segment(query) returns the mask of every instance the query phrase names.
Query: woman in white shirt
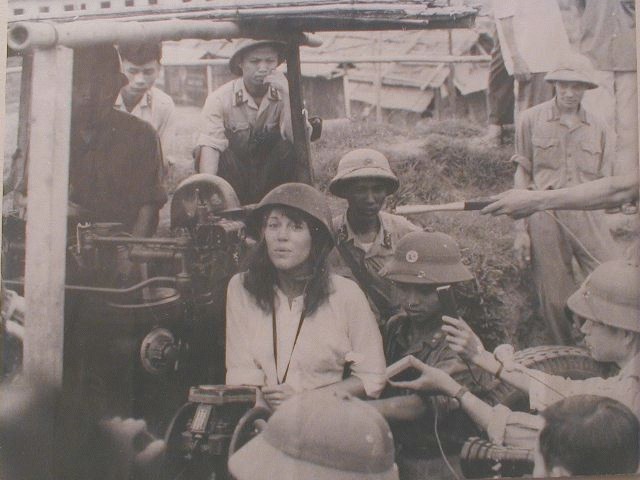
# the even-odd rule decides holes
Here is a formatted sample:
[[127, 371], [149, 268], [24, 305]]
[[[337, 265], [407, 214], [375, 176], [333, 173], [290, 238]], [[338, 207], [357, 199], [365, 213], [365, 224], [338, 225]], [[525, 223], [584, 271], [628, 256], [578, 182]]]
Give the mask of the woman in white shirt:
[[339, 389], [358, 396], [378, 397], [385, 384], [385, 364], [381, 336], [365, 296], [353, 281], [328, 273], [327, 256], [333, 245], [330, 227], [330, 212], [325, 198], [320, 192], [305, 184], [289, 183], [275, 188], [265, 196], [250, 217], [261, 231], [260, 241], [245, 271], [232, 277], [227, 292], [226, 383], [230, 385], [253, 385], [261, 387], [264, 398], [274, 408], [293, 395], [302, 391], [323, 388]]

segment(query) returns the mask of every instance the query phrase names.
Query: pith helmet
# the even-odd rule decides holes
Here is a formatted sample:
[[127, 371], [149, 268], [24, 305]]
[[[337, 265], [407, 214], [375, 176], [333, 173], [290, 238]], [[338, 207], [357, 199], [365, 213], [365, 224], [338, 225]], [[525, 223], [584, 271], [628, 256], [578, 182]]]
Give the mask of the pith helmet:
[[347, 153], [340, 159], [337, 170], [337, 174], [331, 181], [329, 187], [330, 192], [339, 197], [343, 197], [348, 183], [356, 179], [375, 178], [383, 180], [387, 185], [389, 195], [393, 193], [399, 188], [399, 180], [391, 169], [387, 158], [381, 152], [371, 149], [357, 149]]
[[314, 218], [324, 227], [325, 233], [328, 238], [332, 242], [331, 212], [326, 197], [318, 190], [306, 184], [300, 183], [285, 183], [275, 188], [266, 194], [251, 214], [250, 220], [254, 225], [259, 225], [260, 220], [264, 212], [268, 207], [279, 206], [286, 206], [300, 210]]
[[598, 266], [587, 278], [576, 292], [569, 297], [567, 304], [571, 311], [583, 317], [611, 326], [640, 333], [640, 267], [622, 260], [615, 260], [606, 262]]
[[347, 394], [313, 391], [293, 397], [283, 403], [270, 418], [263, 432], [251, 440], [229, 459], [229, 470], [237, 480], [272, 479], [357, 480], [398, 480], [398, 471], [394, 461], [394, 447], [392, 434], [386, 421], [372, 406]]
[[584, 56], [575, 54], [558, 62], [556, 68], [546, 74], [544, 78], [548, 82], [559, 81], [565, 81], [578, 82], [586, 85], [587, 89], [595, 89], [599, 86], [594, 79], [594, 73], [592, 64], [588, 58]]
[[458, 245], [454, 239], [448, 235], [438, 232], [411, 232], [400, 239], [393, 256], [386, 264], [380, 272], [382, 276], [398, 282], [418, 284], [448, 284], [470, 280], [475, 277], [461, 261], [461, 257]]
[[229, 60], [229, 68], [232, 73], [239, 76], [242, 76], [242, 71], [239, 65], [243, 55], [252, 50], [259, 47], [268, 46], [275, 48], [278, 54], [278, 65], [284, 61], [286, 45], [284, 42], [268, 40], [243, 39], [238, 44], [236, 49]]

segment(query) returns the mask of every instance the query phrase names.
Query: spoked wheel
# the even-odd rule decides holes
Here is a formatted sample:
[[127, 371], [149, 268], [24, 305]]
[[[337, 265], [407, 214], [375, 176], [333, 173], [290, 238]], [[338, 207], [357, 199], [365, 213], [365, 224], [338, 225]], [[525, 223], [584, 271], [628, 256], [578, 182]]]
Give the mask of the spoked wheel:
[[[613, 373], [612, 367], [594, 360], [585, 349], [577, 347], [553, 346], [539, 346], [525, 349], [514, 353], [514, 361], [525, 367], [539, 370], [549, 374], [575, 379], [582, 379], [599, 376], [606, 377]], [[496, 475], [495, 467], [499, 462], [502, 466], [500, 476], [520, 476], [532, 473], [533, 467], [531, 452], [521, 449], [495, 446], [486, 440], [478, 438], [470, 438], [463, 446], [460, 457], [460, 466], [465, 477], [470, 478], [492, 477]], [[482, 398], [491, 405], [503, 404], [515, 411], [528, 411], [529, 402], [526, 394], [507, 384], [496, 379], [486, 372], [479, 372], [475, 378], [483, 387]], [[475, 382], [467, 372], [457, 380], [468, 386]]]
[[255, 406], [244, 414], [238, 423], [233, 433], [229, 446], [229, 457], [256, 436], [262, 432], [267, 421], [273, 412], [265, 407]]

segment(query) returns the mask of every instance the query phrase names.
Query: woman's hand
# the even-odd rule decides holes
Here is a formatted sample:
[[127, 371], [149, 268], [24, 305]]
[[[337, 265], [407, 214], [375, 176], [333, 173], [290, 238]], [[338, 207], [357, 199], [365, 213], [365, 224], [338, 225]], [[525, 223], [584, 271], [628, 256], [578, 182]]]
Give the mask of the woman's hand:
[[486, 351], [481, 341], [464, 320], [445, 316], [442, 317], [445, 324], [442, 329], [446, 334], [446, 339], [450, 348], [462, 358], [475, 363], [475, 360]]
[[408, 389], [416, 391], [431, 392], [429, 391], [440, 392], [451, 395], [456, 391], [459, 386], [455, 380], [450, 375], [439, 369], [430, 366], [424, 363], [412, 356], [409, 357], [410, 366], [420, 371], [421, 375], [417, 379], [410, 381], [400, 381], [396, 382], [389, 380], [389, 384], [395, 387]]
[[295, 395], [295, 392], [292, 387], [286, 384], [282, 384], [275, 386], [264, 386], [262, 389], [262, 396], [267, 402], [274, 410], [278, 408], [283, 402]]

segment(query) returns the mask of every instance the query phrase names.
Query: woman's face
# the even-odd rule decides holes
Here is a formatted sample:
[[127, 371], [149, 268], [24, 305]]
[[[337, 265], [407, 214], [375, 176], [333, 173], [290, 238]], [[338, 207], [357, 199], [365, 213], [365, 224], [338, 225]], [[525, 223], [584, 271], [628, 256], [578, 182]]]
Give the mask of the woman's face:
[[311, 251], [312, 241], [311, 233], [309, 227], [304, 220], [294, 221], [287, 216], [282, 209], [275, 208], [266, 217], [264, 228], [264, 236], [269, 257], [276, 269], [282, 271], [290, 271], [304, 264], [309, 257]]

